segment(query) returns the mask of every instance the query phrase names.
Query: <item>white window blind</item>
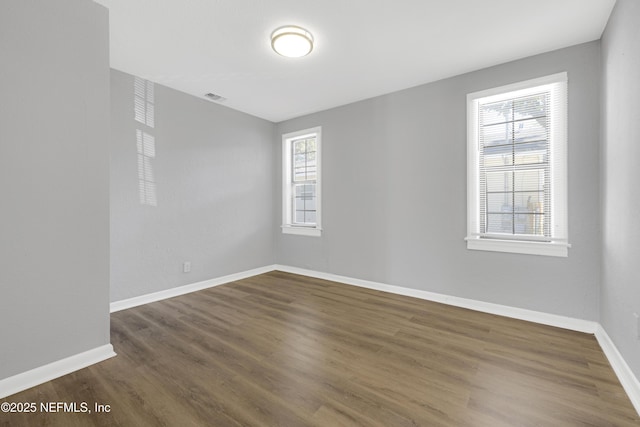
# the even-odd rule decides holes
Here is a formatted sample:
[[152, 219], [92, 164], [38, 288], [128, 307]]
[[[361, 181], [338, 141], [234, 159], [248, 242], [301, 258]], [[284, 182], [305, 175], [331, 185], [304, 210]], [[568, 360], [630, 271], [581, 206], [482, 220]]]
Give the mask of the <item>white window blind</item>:
[[293, 172], [291, 185], [293, 186], [291, 193], [293, 206], [292, 207], [294, 214], [291, 222], [296, 225], [312, 226], [316, 226], [316, 189], [317, 167], [317, 147], [316, 134], [310, 136], [293, 140], [291, 144], [292, 155], [291, 155]]
[[[555, 75], [468, 95], [468, 122], [469, 127], [468, 158], [469, 179], [468, 186], [468, 248], [479, 249], [566, 256], [567, 240], [566, 148], [567, 144], [567, 86], [566, 73]], [[513, 250], [519, 246], [526, 249]], [[509, 241], [505, 245], [499, 241]], [[527, 241], [534, 244], [526, 246]]]

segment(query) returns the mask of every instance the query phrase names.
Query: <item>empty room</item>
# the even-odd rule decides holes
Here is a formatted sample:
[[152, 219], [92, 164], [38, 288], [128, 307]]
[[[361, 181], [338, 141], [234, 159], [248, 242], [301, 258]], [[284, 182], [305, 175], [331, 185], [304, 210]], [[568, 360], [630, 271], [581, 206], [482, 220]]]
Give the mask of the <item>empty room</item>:
[[0, 426], [640, 426], [640, 271], [634, 239], [640, 236], [640, 0], [352, 0], [0, 0]]

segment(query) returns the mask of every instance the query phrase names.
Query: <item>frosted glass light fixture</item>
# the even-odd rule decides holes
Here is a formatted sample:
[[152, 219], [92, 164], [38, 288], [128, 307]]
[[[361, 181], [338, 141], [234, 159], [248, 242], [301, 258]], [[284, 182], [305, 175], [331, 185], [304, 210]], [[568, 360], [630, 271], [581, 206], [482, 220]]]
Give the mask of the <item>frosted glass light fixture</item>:
[[313, 45], [314, 41], [311, 33], [303, 28], [290, 25], [292, 26], [284, 26], [274, 30], [271, 36], [271, 44], [274, 51], [282, 56], [296, 58], [308, 55], [313, 49]]

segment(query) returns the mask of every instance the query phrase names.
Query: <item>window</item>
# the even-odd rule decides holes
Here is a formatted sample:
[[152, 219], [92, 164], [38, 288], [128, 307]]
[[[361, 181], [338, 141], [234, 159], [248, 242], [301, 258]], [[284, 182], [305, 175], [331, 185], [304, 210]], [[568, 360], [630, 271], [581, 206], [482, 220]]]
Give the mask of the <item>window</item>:
[[283, 233], [316, 236], [321, 236], [320, 208], [321, 190], [320, 172], [321, 127], [314, 128], [283, 135], [283, 222], [282, 229]]
[[467, 95], [468, 121], [468, 215], [467, 249], [555, 256], [568, 256], [567, 209], [567, 74], [562, 73]]

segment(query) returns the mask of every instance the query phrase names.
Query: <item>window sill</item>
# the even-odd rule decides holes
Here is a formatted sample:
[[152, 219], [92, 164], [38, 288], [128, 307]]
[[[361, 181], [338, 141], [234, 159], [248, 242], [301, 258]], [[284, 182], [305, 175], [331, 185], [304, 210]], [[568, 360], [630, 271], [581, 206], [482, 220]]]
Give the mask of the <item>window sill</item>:
[[539, 242], [511, 240], [490, 239], [475, 237], [466, 237], [467, 249], [524, 254], [561, 257], [568, 257], [568, 249], [570, 245], [566, 243], [556, 242]]
[[286, 225], [281, 226], [283, 234], [290, 234], [308, 236], [313, 236], [317, 237], [321, 236], [322, 229], [314, 227], [305, 227]]

